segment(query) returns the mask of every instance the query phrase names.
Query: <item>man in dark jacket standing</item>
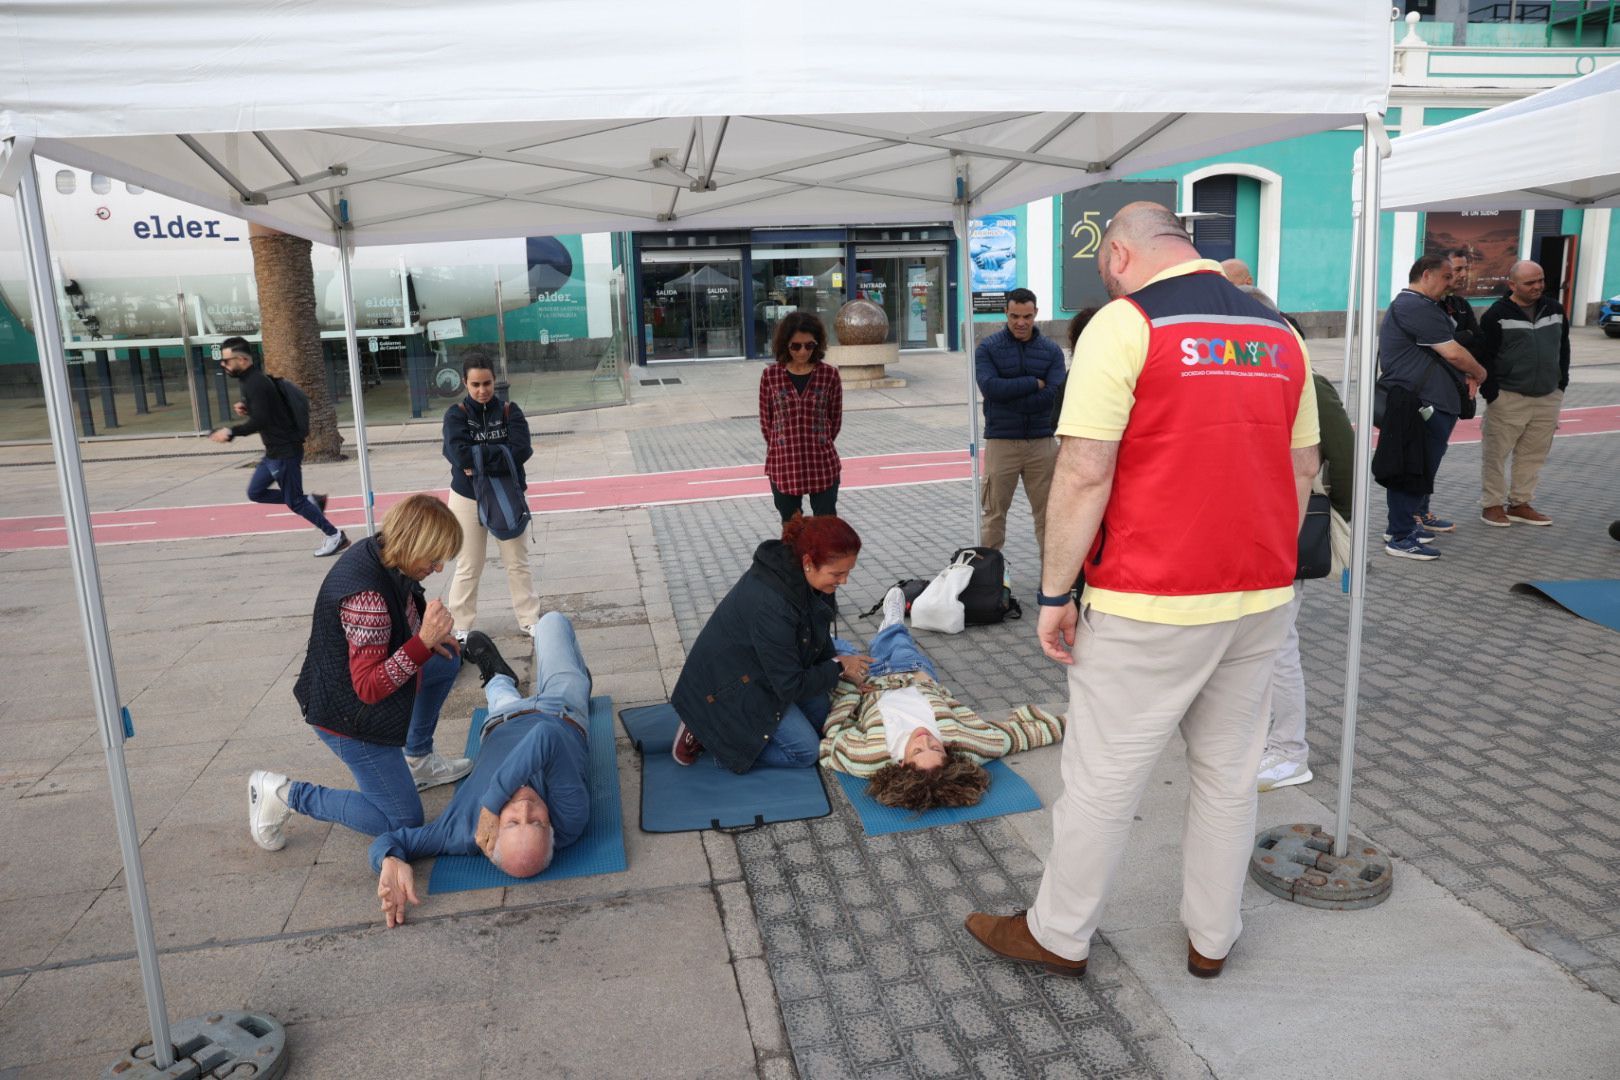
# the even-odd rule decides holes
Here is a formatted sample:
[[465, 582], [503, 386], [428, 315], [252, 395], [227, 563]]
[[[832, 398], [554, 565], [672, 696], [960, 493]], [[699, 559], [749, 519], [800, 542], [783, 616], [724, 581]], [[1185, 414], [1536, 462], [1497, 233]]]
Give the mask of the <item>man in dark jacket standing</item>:
[[1467, 248], [1455, 248], [1445, 255], [1453, 268], [1453, 283], [1440, 304], [1454, 323], [1454, 340], [1465, 349], [1475, 353], [1477, 358], [1480, 324], [1472, 305], [1467, 298], [1470, 284], [1471, 258]]
[[1044, 554], [1046, 505], [1058, 454], [1052, 415], [1054, 399], [1067, 374], [1062, 350], [1055, 342], [1041, 335], [1035, 324], [1038, 309], [1036, 294], [1022, 287], [1007, 293], [1005, 312], [1008, 326], [979, 343], [975, 355], [976, 380], [983, 399], [985, 469], [981, 500], [981, 544], [999, 549], [1005, 544], [1005, 517], [1021, 478], [1031, 507], [1038, 546]]
[[231, 337], [221, 344], [221, 368], [241, 383], [242, 399], [235, 404], [234, 411], [246, 419], [243, 423], [216, 429], [209, 436], [212, 441], [229, 444], [236, 437], [259, 434], [266, 452], [257, 466], [245, 492], [251, 501], [268, 504], [282, 504], [321, 530], [327, 539], [315, 553], [316, 558], [332, 556], [350, 545], [346, 535], [330, 523], [323, 512], [326, 501], [325, 495], [306, 495], [302, 487], [303, 444], [290, 405], [275, 383], [254, 360], [249, 343], [242, 337]]
[[[1489, 405], [1482, 423], [1482, 520], [1495, 528], [1516, 523], [1550, 527], [1553, 519], [1530, 506], [1540, 472], [1550, 452], [1570, 371], [1569, 327], [1562, 306], [1545, 296], [1545, 273], [1535, 261], [1519, 261], [1509, 271], [1510, 295], [1494, 302], [1481, 321], [1481, 361], [1491, 374], [1482, 391]], [[1505, 480], [1507, 460], [1511, 455], [1511, 483]]]

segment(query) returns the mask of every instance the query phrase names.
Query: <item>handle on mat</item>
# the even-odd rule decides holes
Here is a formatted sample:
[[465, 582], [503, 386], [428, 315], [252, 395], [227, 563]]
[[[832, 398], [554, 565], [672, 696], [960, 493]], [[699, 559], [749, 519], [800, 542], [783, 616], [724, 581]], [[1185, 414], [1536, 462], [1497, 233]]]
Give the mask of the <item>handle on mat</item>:
[[718, 832], [731, 835], [736, 835], [757, 830], [765, 825], [762, 814], [756, 814], [753, 824], [740, 826], [722, 826], [717, 819], [711, 819], [710, 828]]

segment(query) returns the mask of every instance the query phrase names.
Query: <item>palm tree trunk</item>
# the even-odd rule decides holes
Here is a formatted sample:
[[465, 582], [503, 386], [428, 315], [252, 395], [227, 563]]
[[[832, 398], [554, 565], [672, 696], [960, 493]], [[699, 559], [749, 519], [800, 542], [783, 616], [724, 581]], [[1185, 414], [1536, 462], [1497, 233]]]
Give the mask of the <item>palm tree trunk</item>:
[[255, 224], [249, 223], [261, 320], [262, 350], [267, 373], [289, 379], [301, 388], [310, 401], [310, 431], [304, 447], [306, 462], [327, 462], [343, 459], [343, 442], [338, 430], [335, 406], [329, 391], [318, 324], [310, 241]]

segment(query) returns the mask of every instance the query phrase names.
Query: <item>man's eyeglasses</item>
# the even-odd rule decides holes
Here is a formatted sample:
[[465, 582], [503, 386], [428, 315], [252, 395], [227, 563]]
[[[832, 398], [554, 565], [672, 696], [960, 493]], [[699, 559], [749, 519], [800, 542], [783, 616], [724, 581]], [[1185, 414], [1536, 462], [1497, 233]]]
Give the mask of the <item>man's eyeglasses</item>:
[[816, 342], [790, 342], [787, 347], [790, 352], [812, 352], [816, 347]]

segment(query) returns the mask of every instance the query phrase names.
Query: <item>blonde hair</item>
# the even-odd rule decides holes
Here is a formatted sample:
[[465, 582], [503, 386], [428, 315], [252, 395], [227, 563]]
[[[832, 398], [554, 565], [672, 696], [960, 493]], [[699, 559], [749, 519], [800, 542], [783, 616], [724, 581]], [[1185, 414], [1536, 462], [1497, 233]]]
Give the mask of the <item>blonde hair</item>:
[[446, 562], [458, 553], [463, 541], [462, 528], [447, 505], [434, 495], [416, 494], [408, 497], [393, 506], [384, 517], [378, 539], [381, 550], [381, 560], [386, 567], [400, 569], [423, 562]]

